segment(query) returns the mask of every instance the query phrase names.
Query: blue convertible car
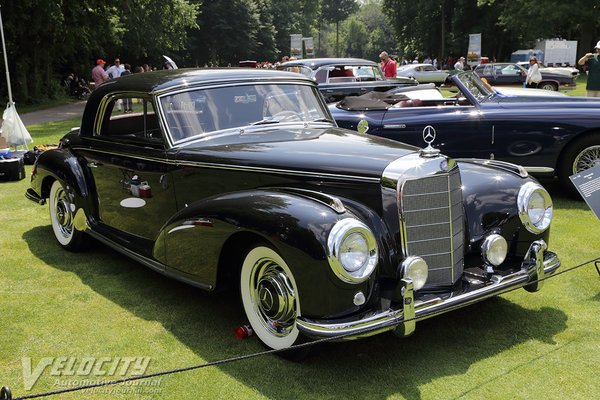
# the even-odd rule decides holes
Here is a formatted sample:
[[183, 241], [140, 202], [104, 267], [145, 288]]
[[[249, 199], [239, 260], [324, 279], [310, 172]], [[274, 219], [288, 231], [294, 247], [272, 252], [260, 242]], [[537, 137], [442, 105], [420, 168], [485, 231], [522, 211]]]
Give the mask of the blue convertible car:
[[[600, 165], [600, 99], [551, 95], [554, 93], [535, 89], [516, 89], [512, 92], [496, 91], [470, 71], [450, 77], [458, 89], [456, 96], [444, 97], [438, 89], [427, 85], [398, 89], [384, 93], [372, 93], [356, 97], [349, 97], [329, 107], [339, 126], [378, 136], [389, 138], [422, 147], [432, 140], [431, 134], [436, 134], [432, 144], [444, 153], [453, 157], [495, 159], [521, 165], [528, 171], [535, 174], [558, 175], [564, 187], [575, 190], [568, 177], [576, 172]], [[425, 140], [424, 129], [429, 126], [429, 138]]]

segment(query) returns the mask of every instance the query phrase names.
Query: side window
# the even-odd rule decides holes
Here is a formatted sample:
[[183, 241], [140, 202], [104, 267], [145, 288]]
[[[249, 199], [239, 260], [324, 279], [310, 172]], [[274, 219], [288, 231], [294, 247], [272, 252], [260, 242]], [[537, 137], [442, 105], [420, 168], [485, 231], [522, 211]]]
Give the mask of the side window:
[[315, 79], [317, 83], [325, 83], [327, 79], [328, 73], [329, 72], [325, 69], [320, 69], [316, 72], [315, 77]]
[[157, 115], [152, 101], [139, 97], [119, 97], [110, 101], [106, 109], [99, 135], [103, 137], [108, 137], [123, 140], [143, 143], [162, 143], [164, 142], [159, 125]]

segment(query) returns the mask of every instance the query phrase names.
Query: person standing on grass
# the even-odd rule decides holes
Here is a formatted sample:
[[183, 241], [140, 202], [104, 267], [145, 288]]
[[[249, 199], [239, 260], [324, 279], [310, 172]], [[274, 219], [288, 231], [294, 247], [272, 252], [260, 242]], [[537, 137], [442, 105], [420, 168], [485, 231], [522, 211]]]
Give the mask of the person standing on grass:
[[92, 78], [95, 84], [95, 88], [97, 88], [102, 84], [109, 79], [108, 75], [104, 69], [105, 61], [101, 59], [96, 60], [96, 65], [97, 66], [92, 69]]
[[529, 60], [530, 65], [527, 72], [526, 81], [526, 88], [537, 88], [539, 83], [543, 79], [539, 70], [539, 64], [537, 59], [535, 56], [531, 56]]
[[122, 72], [120, 60], [119, 58], [118, 58], [114, 60], [114, 65], [110, 67], [107, 71], [107, 73], [110, 79], [114, 79], [120, 77]]
[[588, 67], [588, 72], [586, 88], [587, 92], [587, 97], [600, 97], [600, 59], [599, 61], [600, 53], [600, 42], [599, 40], [595, 47], [596, 54], [590, 53], [585, 54], [577, 63], [582, 66], [585, 65]]
[[[126, 98], [124, 99], [123, 100], [123, 112], [126, 113], [131, 113], [133, 112], [132, 105], [132, 99], [130, 98]], [[124, 69], [121, 73], [120, 75], [121, 77], [126, 76], [132, 74], [130, 64], [125, 63], [127, 64], [124, 64]]]
[[384, 51], [379, 55], [381, 62], [381, 68], [386, 78], [395, 78], [396, 76], [396, 62], [391, 59], [386, 51]]

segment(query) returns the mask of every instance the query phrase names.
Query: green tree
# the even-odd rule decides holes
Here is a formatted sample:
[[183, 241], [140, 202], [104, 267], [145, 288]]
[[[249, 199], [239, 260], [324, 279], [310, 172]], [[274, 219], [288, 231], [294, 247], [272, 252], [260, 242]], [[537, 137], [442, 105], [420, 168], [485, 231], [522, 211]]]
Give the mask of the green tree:
[[194, 58], [199, 65], [207, 64], [212, 65], [237, 65], [238, 61], [253, 57], [258, 46], [257, 36], [261, 22], [258, 8], [256, 2], [249, 0], [205, 0], [201, 6], [198, 20], [199, 30], [192, 33], [194, 37], [192, 41], [195, 51]]
[[[185, 43], [186, 30], [195, 25], [196, 6], [183, 0], [174, 0], [167, 2], [156, 0], [56, 0], [40, 1], [36, 0], [1, 0], [7, 44], [7, 53], [15, 97], [17, 102], [39, 102], [56, 96], [60, 91], [60, 79], [68, 73], [73, 72], [88, 78], [95, 59], [99, 57], [116, 56], [125, 51], [132, 60], [155, 53], [159, 56], [174, 49], [181, 49]], [[4, 71], [3, 63], [0, 69]]]
[[344, 53], [348, 57], [357, 57], [361, 58], [365, 57], [365, 53], [369, 42], [368, 38], [369, 36], [366, 25], [355, 16], [352, 16], [344, 22], [344, 30], [345, 32], [344, 37], [346, 45]]
[[339, 24], [347, 18], [358, 9], [358, 3], [354, 0], [325, 0], [321, 2], [321, 13], [324, 20], [331, 23], [335, 23], [336, 27], [336, 42], [335, 49], [336, 57], [339, 57]]

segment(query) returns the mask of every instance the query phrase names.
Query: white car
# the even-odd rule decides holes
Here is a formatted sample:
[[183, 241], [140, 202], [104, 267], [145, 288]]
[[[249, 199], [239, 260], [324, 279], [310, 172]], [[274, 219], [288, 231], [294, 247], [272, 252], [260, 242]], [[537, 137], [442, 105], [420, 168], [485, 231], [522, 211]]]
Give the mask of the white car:
[[407, 77], [416, 79], [420, 83], [430, 83], [443, 84], [448, 76], [448, 72], [444, 70], [438, 70], [431, 64], [411, 64], [400, 66], [397, 70], [397, 77]]
[[[541, 63], [540, 64], [540, 72], [545, 72], [558, 74], [567, 76], [571, 76], [576, 80], [579, 75], [579, 69], [572, 67], [548, 67]], [[529, 67], [529, 62], [518, 62], [517, 64], [526, 69], [530, 68]]]

